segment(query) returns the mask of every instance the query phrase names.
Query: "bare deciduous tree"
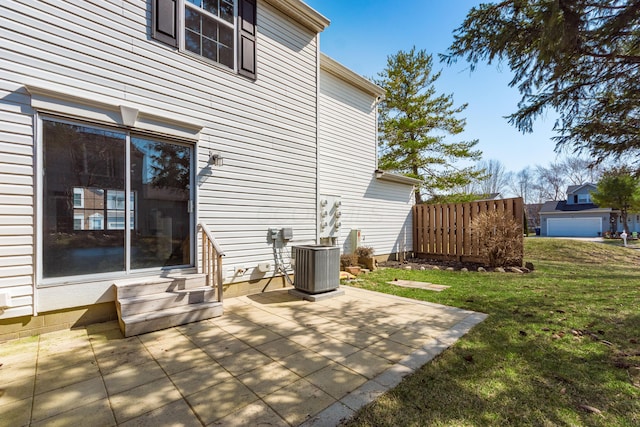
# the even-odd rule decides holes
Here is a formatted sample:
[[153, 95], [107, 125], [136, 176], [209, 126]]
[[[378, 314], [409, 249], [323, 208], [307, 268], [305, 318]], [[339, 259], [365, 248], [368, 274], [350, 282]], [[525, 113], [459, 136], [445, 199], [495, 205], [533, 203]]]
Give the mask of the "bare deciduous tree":
[[528, 167], [517, 172], [513, 172], [509, 174], [509, 181], [508, 188], [516, 197], [522, 197], [525, 204], [532, 203], [542, 203], [534, 197], [534, 185], [535, 175], [529, 166]]
[[567, 180], [562, 163], [554, 162], [548, 165], [548, 167], [536, 166], [536, 174], [537, 178], [534, 185], [535, 191], [540, 195], [543, 200], [562, 200], [566, 199], [566, 192]]
[[483, 171], [483, 177], [479, 179], [477, 183], [479, 192], [485, 195], [496, 193], [503, 193], [507, 187], [509, 178], [508, 174], [503, 164], [499, 160], [492, 159], [479, 162], [478, 169]]
[[596, 183], [600, 178], [602, 174], [600, 166], [594, 165], [592, 161], [588, 159], [579, 157], [568, 157], [561, 163], [565, 170], [567, 181], [572, 185], [582, 185], [588, 183]]

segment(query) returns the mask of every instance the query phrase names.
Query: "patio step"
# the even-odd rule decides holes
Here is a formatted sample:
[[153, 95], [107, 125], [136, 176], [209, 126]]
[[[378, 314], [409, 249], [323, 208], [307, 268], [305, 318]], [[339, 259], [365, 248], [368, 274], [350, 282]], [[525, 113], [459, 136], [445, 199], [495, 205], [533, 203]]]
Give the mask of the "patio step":
[[125, 337], [129, 337], [172, 327], [185, 324], [220, 316], [223, 314], [223, 307], [221, 302], [205, 302], [197, 304], [167, 308], [159, 311], [153, 312], [142, 313], [125, 317], [119, 317], [120, 329]]
[[166, 276], [150, 277], [138, 279], [129, 279], [116, 282], [115, 285], [119, 296], [123, 298], [135, 297], [163, 292], [167, 292], [197, 288], [204, 286], [206, 279], [206, 275], [193, 273], [194, 274], [181, 274]]
[[116, 306], [120, 328], [124, 336], [128, 337], [184, 324], [219, 316], [223, 314], [222, 304], [216, 300], [216, 290], [210, 287], [204, 286], [206, 276], [199, 274], [187, 274], [176, 276], [148, 278], [124, 281], [115, 283], [116, 295]]
[[147, 294], [137, 297], [122, 298], [117, 300], [119, 307], [119, 312], [125, 317], [141, 313], [153, 312], [177, 306], [197, 304], [199, 303], [215, 301], [216, 290], [210, 287], [203, 286], [203, 287], [181, 290], [176, 290], [151, 294]]

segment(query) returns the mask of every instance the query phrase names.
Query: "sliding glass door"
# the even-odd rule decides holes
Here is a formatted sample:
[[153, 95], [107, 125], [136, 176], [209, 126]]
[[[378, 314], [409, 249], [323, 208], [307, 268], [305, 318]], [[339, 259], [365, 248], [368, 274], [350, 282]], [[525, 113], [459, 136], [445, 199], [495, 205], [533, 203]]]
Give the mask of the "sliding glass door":
[[190, 220], [189, 215], [191, 167], [191, 151], [189, 147], [139, 138], [131, 138], [131, 204], [139, 208], [131, 210], [131, 269], [138, 269], [165, 266], [184, 265], [190, 263]]
[[191, 146], [149, 138], [141, 138], [126, 132], [53, 120], [44, 119], [42, 128], [44, 177], [43, 182], [42, 261], [43, 279], [104, 273], [126, 273], [137, 270], [191, 265], [191, 250], [192, 216], [190, 212], [192, 169], [191, 165], [192, 151]]

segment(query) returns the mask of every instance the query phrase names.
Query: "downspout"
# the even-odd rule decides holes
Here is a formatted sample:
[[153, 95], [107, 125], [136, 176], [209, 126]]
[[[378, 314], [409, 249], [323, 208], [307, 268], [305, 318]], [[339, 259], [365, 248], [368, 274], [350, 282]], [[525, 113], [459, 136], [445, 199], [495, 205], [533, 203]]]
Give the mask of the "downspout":
[[378, 107], [381, 100], [381, 96], [376, 96], [374, 103], [374, 138], [375, 142], [374, 146], [375, 154], [375, 169], [373, 170], [378, 170], [379, 159], [378, 142], [379, 138], [378, 133]]
[[320, 193], [319, 195], [320, 187], [319, 179], [320, 169], [320, 158], [319, 160], [320, 152], [319, 146], [320, 140], [319, 124], [320, 102], [320, 33], [317, 33], [315, 38], [316, 40], [316, 112], [315, 116], [316, 148], [316, 169], [315, 180], [316, 192], [314, 214], [316, 229], [316, 244], [320, 244], [320, 223], [318, 215], [319, 215], [319, 201]]

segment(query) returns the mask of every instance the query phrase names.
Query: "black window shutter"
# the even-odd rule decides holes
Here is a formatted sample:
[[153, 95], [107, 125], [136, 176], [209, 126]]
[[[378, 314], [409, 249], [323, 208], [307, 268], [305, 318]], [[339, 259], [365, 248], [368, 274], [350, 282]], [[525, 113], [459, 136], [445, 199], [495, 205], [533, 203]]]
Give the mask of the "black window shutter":
[[257, 34], [256, 17], [257, 11], [256, 4], [257, 0], [240, 0], [238, 11], [238, 24], [239, 28], [238, 35], [238, 70], [239, 74], [255, 79], [257, 74], [256, 71], [256, 38]]
[[178, 0], [152, 0], [152, 37], [164, 43], [177, 47], [177, 32]]

